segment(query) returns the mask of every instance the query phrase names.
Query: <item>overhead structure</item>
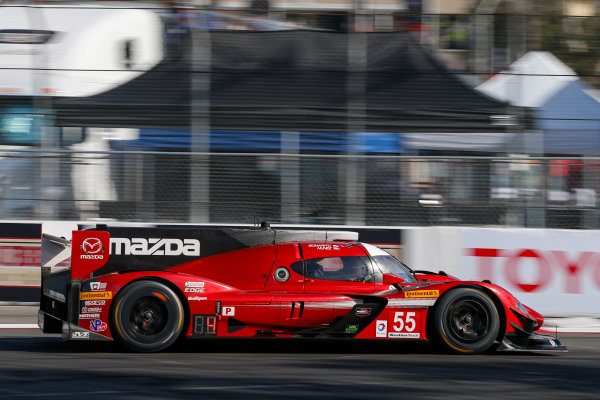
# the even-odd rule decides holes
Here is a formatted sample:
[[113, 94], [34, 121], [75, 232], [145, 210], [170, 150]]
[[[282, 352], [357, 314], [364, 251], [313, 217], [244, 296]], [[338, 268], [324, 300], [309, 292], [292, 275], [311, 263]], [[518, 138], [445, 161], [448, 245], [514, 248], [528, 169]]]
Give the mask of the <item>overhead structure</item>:
[[529, 52], [512, 64], [508, 71], [504, 71], [478, 86], [478, 90], [485, 94], [518, 107], [528, 107], [533, 109], [535, 118], [535, 129], [543, 131], [540, 153], [553, 154], [600, 154], [600, 94], [583, 80], [570, 68], [552, 54], [547, 52]]
[[[527, 114], [525, 110], [491, 98], [473, 89], [448, 70], [408, 32], [376, 33], [342, 33], [310, 30], [267, 32], [205, 31], [191, 29], [189, 37], [178, 56], [166, 59], [150, 71], [110, 91], [91, 97], [57, 99], [56, 104], [58, 126], [109, 126], [168, 129], [174, 136], [185, 135], [191, 128], [193, 118], [206, 118], [211, 130], [247, 131], [343, 132], [432, 133], [512, 133], [522, 131], [527, 126]], [[207, 58], [193, 61], [193, 47], [203, 49]], [[198, 85], [197, 81], [210, 82], [207, 86]], [[200, 101], [206, 108], [194, 108]], [[199, 67], [204, 62], [209, 68]]]

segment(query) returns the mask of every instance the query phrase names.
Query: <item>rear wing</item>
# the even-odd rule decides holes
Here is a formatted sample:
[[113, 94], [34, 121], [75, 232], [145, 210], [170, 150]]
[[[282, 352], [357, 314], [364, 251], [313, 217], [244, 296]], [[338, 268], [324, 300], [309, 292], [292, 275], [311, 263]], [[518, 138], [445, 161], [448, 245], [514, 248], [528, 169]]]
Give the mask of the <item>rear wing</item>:
[[69, 294], [69, 287], [71, 283], [70, 265], [71, 249], [71, 242], [63, 238], [47, 234], [42, 234], [41, 249], [41, 285], [40, 310], [38, 313], [38, 324], [44, 333], [61, 333], [64, 321], [70, 321], [74, 320], [78, 304], [71, 306], [68, 298]]
[[42, 234], [41, 255], [41, 267], [50, 269], [67, 260], [71, 257], [71, 245], [69, 240], [59, 237], [47, 234]]
[[41, 249], [41, 284], [42, 296], [46, 296], [52, 299], [65, 302], [65, 297], [66, 287], [70, 279], [69, 269], [69, 263], [67, 262], [71, 256], [71, 242], [66, 239], [47, 234], [42, 234]]

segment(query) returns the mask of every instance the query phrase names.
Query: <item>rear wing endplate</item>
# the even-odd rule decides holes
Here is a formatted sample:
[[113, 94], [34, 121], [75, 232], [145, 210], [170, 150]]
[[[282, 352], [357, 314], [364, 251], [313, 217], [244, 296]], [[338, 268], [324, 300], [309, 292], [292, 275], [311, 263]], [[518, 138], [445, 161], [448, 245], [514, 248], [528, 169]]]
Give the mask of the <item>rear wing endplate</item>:
[[63, 238], [47, 234], [42, 234], [41, 251], [41, 265], [42, 269], [50, 269], [67, 260], [71, 257], [71, 242]]

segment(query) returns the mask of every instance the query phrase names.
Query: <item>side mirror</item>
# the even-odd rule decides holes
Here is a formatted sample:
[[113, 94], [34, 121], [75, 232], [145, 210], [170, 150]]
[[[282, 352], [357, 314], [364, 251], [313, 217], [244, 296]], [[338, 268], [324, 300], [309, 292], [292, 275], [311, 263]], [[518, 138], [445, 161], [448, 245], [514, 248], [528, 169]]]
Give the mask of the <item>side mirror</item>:
[[405, 282], [403, 281], [405, 280], [397, 276], [389, 274], [383, 274], [383, 284], [393, 285], [401, 283]]

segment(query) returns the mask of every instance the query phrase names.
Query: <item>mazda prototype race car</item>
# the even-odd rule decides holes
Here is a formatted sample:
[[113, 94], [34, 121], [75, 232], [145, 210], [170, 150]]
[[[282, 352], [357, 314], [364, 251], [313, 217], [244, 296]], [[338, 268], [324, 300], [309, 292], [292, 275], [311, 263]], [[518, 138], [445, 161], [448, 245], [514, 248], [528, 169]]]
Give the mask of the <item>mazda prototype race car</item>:
[[43, 234], [42, 247], [42, 291], [38, 324], [45, 333], [62, 333], [64, 340], [115, 340], [136, 351], [149, 352], [164, 350], [181, 338], [231, 337], [324, 338], [348, 338], [399, 341], [411, 340], [432, 341], [451, 353], [477, 354], [489, 349], [521, 351], [567, 351], [557, 338], [536, 333], [542, 326], [543, 317], [502, 288], [489, 282], [461, 281], [444, 273], [416, 272], [374, 245], [357, 242], [357, 233], [334, 231], [299, 231], [264, 228], [242, 229], [170, 229], [97, 226], [91, 230], [73, 231], [71, 241]]

